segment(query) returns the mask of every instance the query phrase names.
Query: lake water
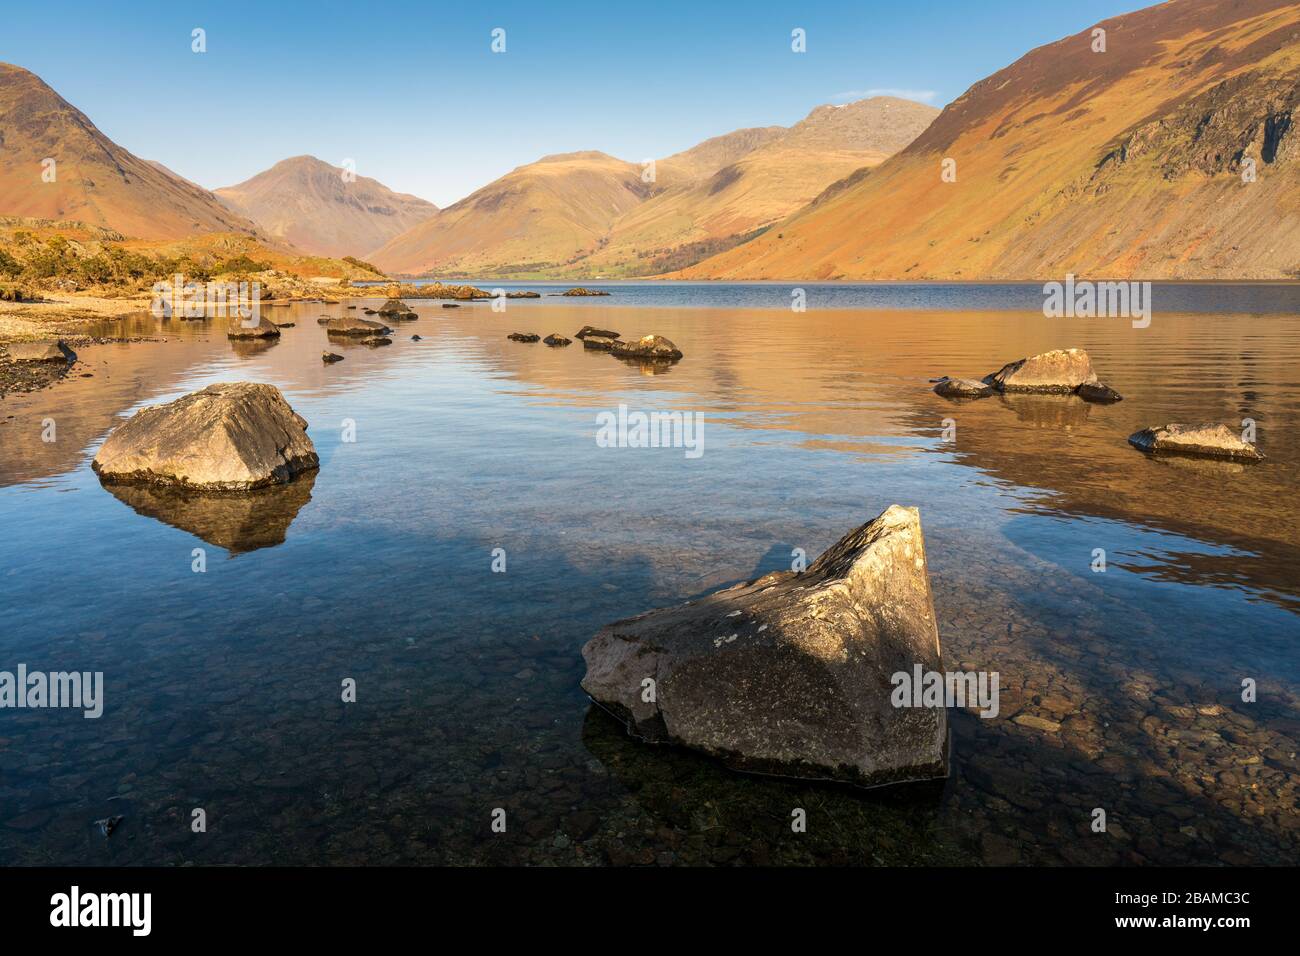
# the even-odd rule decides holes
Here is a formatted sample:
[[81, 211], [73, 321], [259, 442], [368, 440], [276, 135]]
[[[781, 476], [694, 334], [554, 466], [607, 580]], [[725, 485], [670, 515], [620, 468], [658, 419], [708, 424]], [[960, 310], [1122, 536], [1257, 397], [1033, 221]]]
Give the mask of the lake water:
[[[101, 331], [161, 340], [78, 349], [91, 374], [0, 402], [0, 669], [104, 671], [105, 715], [93, 721], [72, 710], [0, 710], [0, 863], [1156, 863], [1293, 863], [1297, 852], [1300, 721], [1300, 286], [1157, 286], [1149, 329], [1119, 319], [1045, 320], [1039, 286], [807, 286], [808, 312], [790, 311], [790, 286], [609, 284], [611, 298], [511, 300], [506, 311], [408, 299], [419, 314], [380, 349], [330, 342], [315, 319], [345, 306], [307, 304], [266, 310], [272, 320], [297, 322], [269, 347], [231, 347], [222, 320], [157, 324], [145, 316]], [[1000, 716], [952, 711], [952, 773], [946, 784], [865, 792], [733, 773], [696, 754], [637, 743], [583, 695], [580, 647], [605, 623], [790, 565], [794, 548], [814, 555], [894, 502], [921, 508], [945, 666], [1000, 673]], [[101, 487], [88, 463], [109, 428], [131, 411], [225, 379], [273, 382], [308, 421], [322, 468], [285, 489], [217, 506]], [[1103, 407], [1071, 397], [1009, 396], [956, 404], [932, 394], [929, 378], [978, 377], [1028, 353], [1078, 345], [1126, 401]], [[1258, 466], [1148, 459], [1125, 442], [1147, 424], [1254, 419], [1266, 461]], [[596, 414], [619, 407], [702, 413], [705, 451], [597, 447]], [[669, 369], [643, 369], [598, 352], [507, 341], [509, 331], [571, 334], [584, 324], [669, 336], [686, 355]], [[125, 821], [106, 839], [92, 821], [119, 814]], [[807, 810], [807, 833], [790, 832], [791, 809]], [[343, 679], [356, 680], [357, 702], [340, 701]], [[206, 811], [207, 832], [191, 832], [193, 809]], [[1108, 832], [1091, 831], [1094, 809], [1106, 810]], [[506, 810], [507, 832], [491, 831], [494, 809]], [[506, 573], [491, 571], [496, 548], [506, 551]], [[205, 549], [206, 572], [193, 572], [194, 548]], [[324, 367], [324, 347], [346, 358]]]

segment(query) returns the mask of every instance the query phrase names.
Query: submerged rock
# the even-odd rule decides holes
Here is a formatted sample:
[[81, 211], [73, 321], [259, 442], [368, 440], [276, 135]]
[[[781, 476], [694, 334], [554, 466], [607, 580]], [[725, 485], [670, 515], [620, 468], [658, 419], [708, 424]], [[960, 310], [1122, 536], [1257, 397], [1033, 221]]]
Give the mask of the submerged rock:
[[525, 333], [516, 332], [508, 334], [507, 338], [516, 342], [533, 343], [540, 341], [540, 335], [533, 333]]
[[1213, 423], [1194, 425], [1172, 423], [1162, 426], [1152, 426], [1138, 432], [1129, 437], [1128, 441], [1142, 451], [1157, 455], [1164, 454], [1173, 454], [1226, 459], [1237, 461], [1261, 461], [1265, 456], [1257, 450], [1254, 444], [1244, 441], [1239, 434], [1223, 424]]
[[1006, 364], [1000, 370], [985, 377], [982, 381], [1000, 391], [1053, 392], [1074, 392], [1081, 384], [1098, 382], [1087, 352], [1081, 349], [1057, 349]]
[[326, 351], [322, 353], [322, 361], [328, 364], [343, 361], [344, 357], [335, 353]]
[[969, 379], [945, 379], [940, 380], [933, 390], [938, 395], [949, 398], [981, 398], [993, 395], [995, 391], [993, 387], [983, 382]]
[[610, 330], [601, 329], [588, 325], [584, 325], [579, 331], [575, 333], [574, 338], [582, 340], [590, 336], [613, 339], [619, 339], [620, 333]]
[[460, 304], [453, 302], [445, 302], [441, 304], [441, 308], [448, 309], [455, 309], [460, 308]]
[[585, 349], [610, 351], [614, 345], [618, 340], [617, 339], [593, 335], [588, 335], [581, 338]]
[[533, 291], [514, 291], [506, 293], [506, 299], [529, 298], [540, 298], [540, 293]]
[[611, 294], [606, 291], [593, 290], [583, 287], [575, 287], [561, 294], [564, 296], [608, 296]]
[[682, 353], [673, 342], [662, 336], [651, 334], [630, 342], [616, 340], [611, 346], [610, 350], [616, 357], [660, 361], [676, 361], [682, 358]]
[[260, 317], [258, 322], [251, 326], [245, 325], [243, 321], [237, 321], [228, 328], [227, 333], [229, 339], [258, 339], [278, 337], [281, 333], [279, 327], [264, 317]]
[[68, 363], [76, 359], [76, 354], [61, 340], [56, 341], [30, 342], [13, 342], [6, 345], [9, 361], [17, 363]]
[[571, 340], [557, 333], [552, 333], [543, 339], [544, 344], [554, 347], [567, 346], [571, 344]]
[[331, 318], [326, 327], [327, 334], [332, 335], [350, 337], [367, 337], [387, 335], [391, 333], [392, 329], [380, 322], [348, 316]]
[[265, 383], [218, 383], [164, 405], [145, 407], [110, 433], [93, 460], [92, 467], [105, 482], [150, 482], [210, 490], [241, 491], [287, 482], [296, 474], [317, 468], [320, 462], [306, 430], [308, 424], [292, 410], [278, 389]]
[[653, 611], [605, 626], [582, 650], [587, 669], [581, 686], [598, 703], [625, 722], [630, 733], [648, 740], [685, 745], [714, 756], [733, 768], [849, 782], [865, 786], [947, 776], [947, 711], [939, 707], [895, 707], [893, 674], [940, 671], [940, 647], [918, 511], [894, 505], [872, 521], [848, 533], [803, 573], [777, 572], [682, 605]]

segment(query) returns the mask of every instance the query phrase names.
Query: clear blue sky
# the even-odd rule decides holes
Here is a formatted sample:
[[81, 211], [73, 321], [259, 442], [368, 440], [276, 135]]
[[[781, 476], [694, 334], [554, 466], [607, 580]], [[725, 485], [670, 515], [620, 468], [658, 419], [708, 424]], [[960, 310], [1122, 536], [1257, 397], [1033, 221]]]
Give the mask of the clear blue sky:
[[[598, 3], [284, 2], [12, 2], [6, 2], [0, 29], [0, 59], [32, 69], [122, 146], [210, 188], [236, 183], [288, 156], [309, 153], [336, 164], [351, 157], [359, 173], [445, 206], [514, 167], [549, 153], [596, 148], [632, 161], [664, 156], [738, 127], [795, 123], [817, 105], [890, 89], [943, 106], [978, 80], [1036, 47], [1145, 4], [1140, 0], [955, 0], [718, 3], [713, 0], [608, 0]], [[807, 53], [792, 54], [789, 35], [796, 26], [807, 30]], [[191, 53], [191, 31], [206, 29], [208, 52]], [[506, 53], [491, 53], [491, 30], [506, 29]]]

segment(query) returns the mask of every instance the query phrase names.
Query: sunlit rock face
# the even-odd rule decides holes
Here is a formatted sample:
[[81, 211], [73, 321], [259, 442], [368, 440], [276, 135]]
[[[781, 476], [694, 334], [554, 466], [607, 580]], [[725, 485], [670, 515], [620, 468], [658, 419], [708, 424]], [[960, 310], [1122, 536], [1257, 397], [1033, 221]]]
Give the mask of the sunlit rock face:
[[214, 491], [245, 491], [287, 482], [300, 472], [316, 469], [320, 463], [313, 444], [306, 433], [307, 423], [294, 412], [277, 388], [264, 384], [243, 382], [215, 384], [167, 404], [143, 408], [108, 436], [91, 464], [104, 482], [143, 482]]
[[947, 773], [945, 708], [894, 706], [892, 675], [940, 669], [940, 648], [918, 510], [894, 505], [872, 521], [850, 532], [803, 572], [776, 572], [682, 605], [653, 611], [605, 626], [582, 650], [588, 670], [581, 685], [593, 699], [625, 722], [630, 733], [650, 741], [680, 744], [710, 754], [736, 769], [849, 782], [865, 786], [944, 777]]
[[1183, 455], [1239, 461], [1258, 461], [1265, 458], [1252, 443], [1244, 441], [1238, 434], [1223, 424], [1210, 423], [1193, 425], [1173, 423], [1162, 426], [1149, 427], [1130, 436], [1129, 442], [1141, 450], [1156, 455]]
[[985, 383], [1000, 391], [1013, 392], [1019, 391], [1038, 392], [1073, 392], [1082, 385], [1098, 381], [1087, 352], [1081, 349], [1057, 349], [1010, 363], [985, 378]]

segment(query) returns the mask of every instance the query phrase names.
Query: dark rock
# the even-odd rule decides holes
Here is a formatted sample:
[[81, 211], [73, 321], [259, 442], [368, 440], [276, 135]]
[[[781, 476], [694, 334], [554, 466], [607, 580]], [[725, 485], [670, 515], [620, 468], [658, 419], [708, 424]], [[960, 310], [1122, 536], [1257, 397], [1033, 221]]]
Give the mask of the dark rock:
[[682, 353], [673, 342], [662, 336], [651, 334], [630, 342], [615, 340], [609, 349], [616, 357], [658, 361], [676, 361], [682, 359]]
[[523, 333], [516, 332], [508, 334], [507, 338], [516, 342], [533, 343], [540, 341], [540, 335], [533, 333]]
[[[679, 606], [653, 611], [606, 626], [582, 649], [587, 669], [582, 685], [592, 698], [625, 722], [630, 733], [649, 740], [685, 745], [714, 756], [733, 768], [849, 782], [865, 786], [947, 776], [947, 728], [945, 707], [894, 707], [892, 674], [941, 670], [938, 634], [919, 516], [915, 509], [892, 506], [876, 519], [850, 532], [803, 573], [775, 572]], [[645, 679], [654, 679], [654, 694], [647, 694]]]
[[445, 302], [441, 304], [441, 308], [448, 309], [455, 309], [460, 308], [460, 304], [452, 302]]
[[121, 815], [117, 815], [104, 818], [94, 821], [94, 825], [100, 835], [106, 838], [110, 837], [125, 818]]
[[606, 291], [593, 290], [583, 287], [575, 287], [561, 294], [564, 296], [608, 296], [611, 294]]
[[514, 291], [506, 293], [506, 299], [530, 298], [540, 298], [540, 293], [532, 291]]
[[992, 395], [996, 392], [993, 387], [983, 382], [969, 379], [950, 379], [946, 378], [939, 381], [933, 390], [938, 395], [949, 398], [984, 398]]
[[326, 326], [327, 334], [331, 335], [349, 337], [365, 337], [380, 336], [390, 334], [392, 330], [382, 323], [372, 320], [361, 319], [349, 316], [332, 318]]
[[593, 335], [589, 335], [581, 339], [585, 349], [609, 351], [618, 340], [616, 339]]
[[1099, 382], [1081, 384], [1077, 390], [1077, 394], [1085, 400], [1100, 403], [1113, 403], [1121, 401], [1123, 397], [1115, 389]]
[[276, 325], [262, 316], [255, 325], [247, 326], [241, 321], [237, 321], [227, 329], [227, 334], [229, 339], [261, 339], [278, 337], [281, 333]]
[[590, 336], [612, 339], [617, 339], [621, 336], [618, 332], [607, 330], [585, 325], [579, 331], [575, 333], [574, 338], [582, 340]]
[[554, 347], [567, 346], [571, 344], [571, 340], [556, 333], [552, 333], [543, 339], [544, 344]]
[[328, 364], [341, 361], [345, 358], [344, 357], [335, 353], [326, 351], [322, 353], [322, 361]]

